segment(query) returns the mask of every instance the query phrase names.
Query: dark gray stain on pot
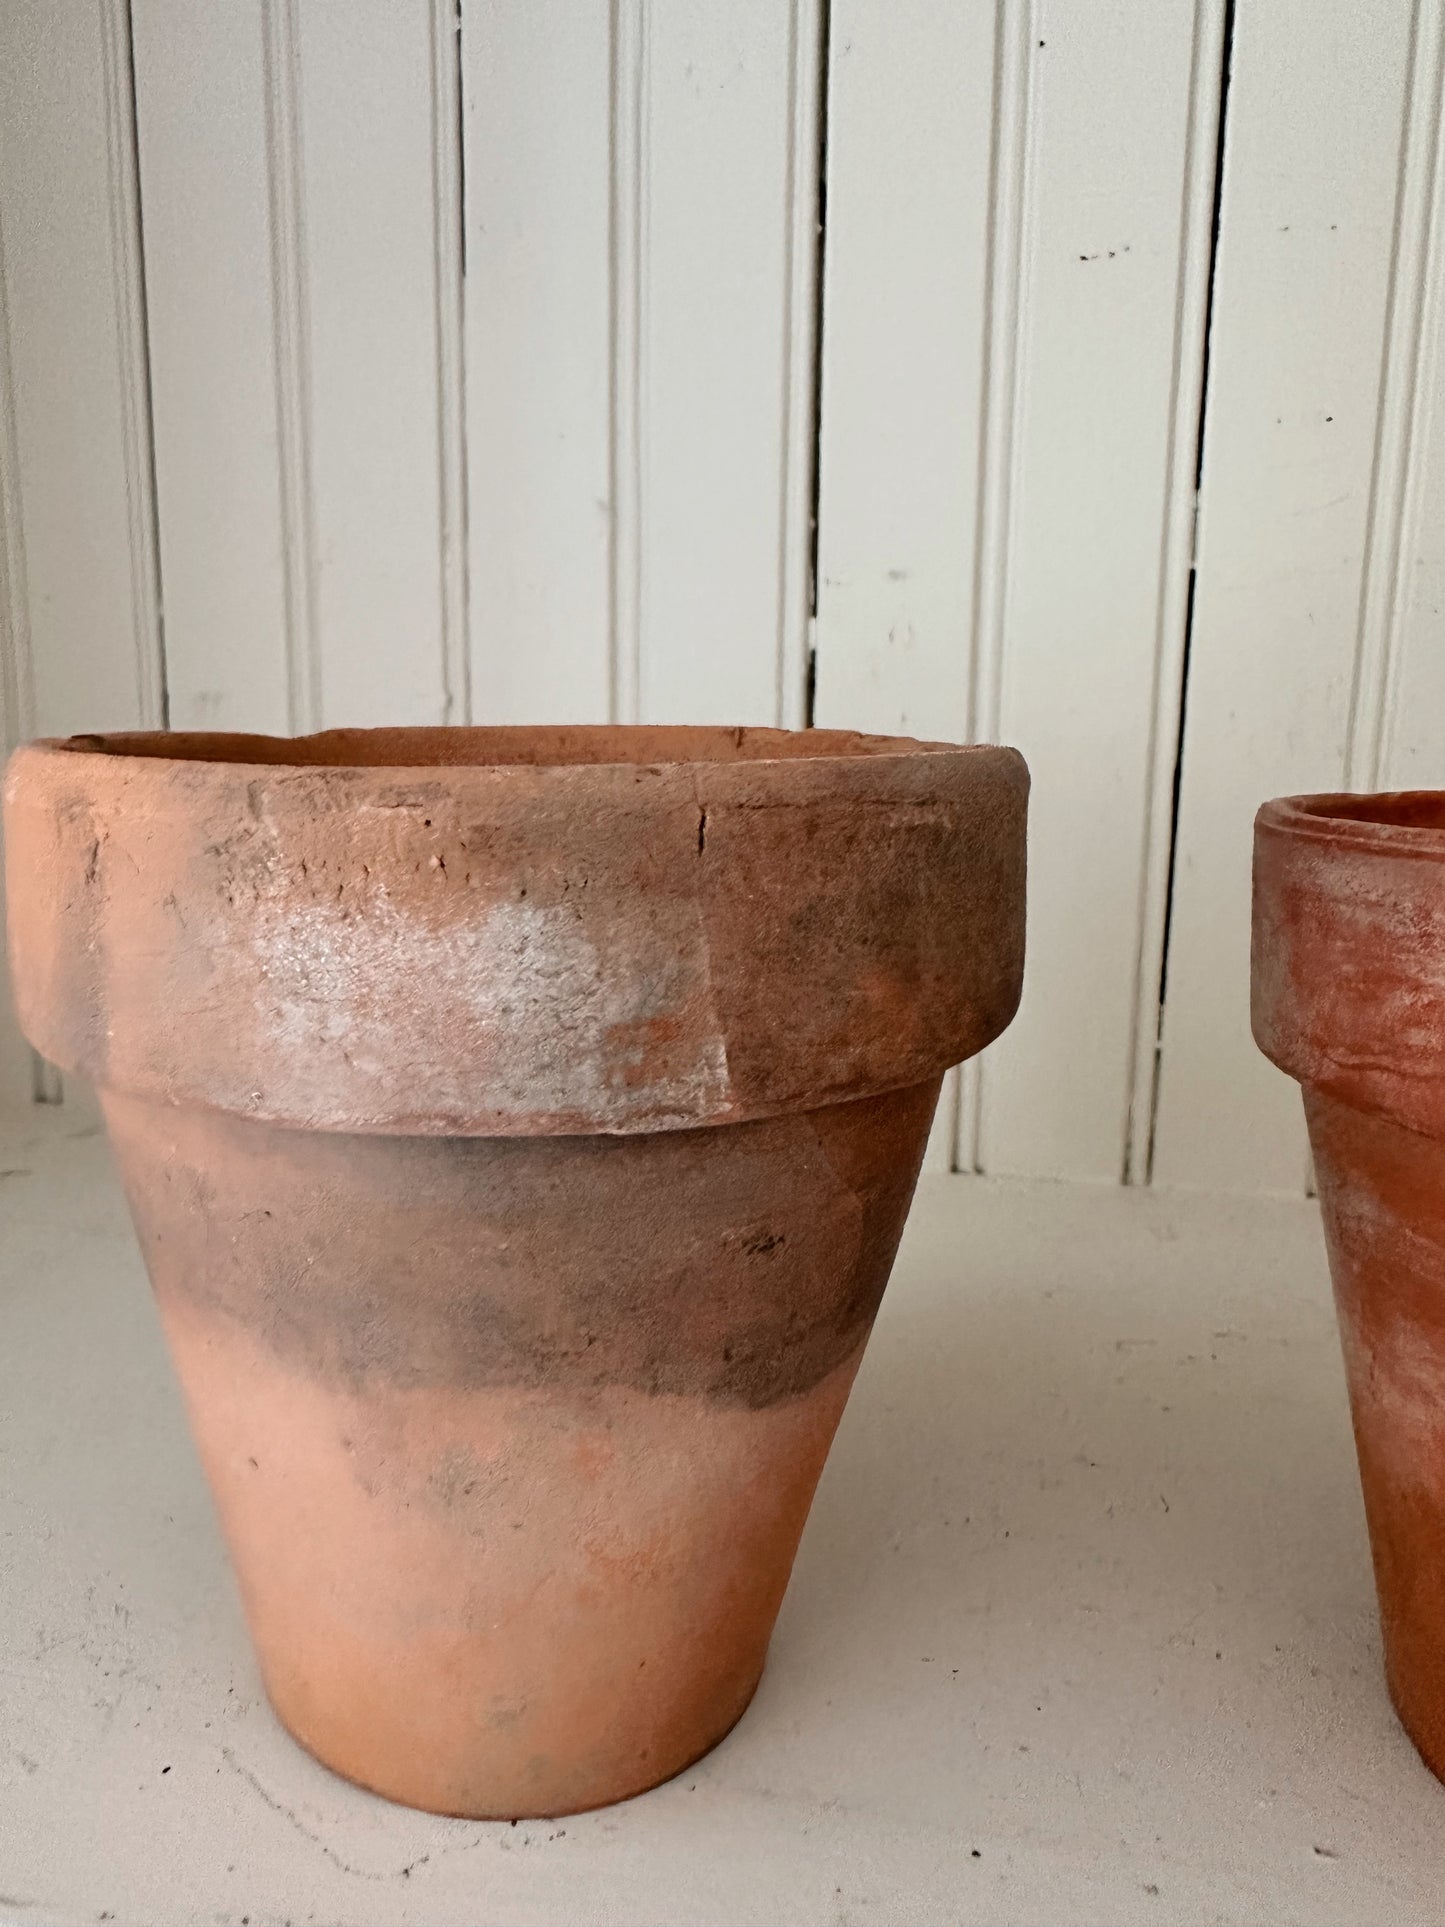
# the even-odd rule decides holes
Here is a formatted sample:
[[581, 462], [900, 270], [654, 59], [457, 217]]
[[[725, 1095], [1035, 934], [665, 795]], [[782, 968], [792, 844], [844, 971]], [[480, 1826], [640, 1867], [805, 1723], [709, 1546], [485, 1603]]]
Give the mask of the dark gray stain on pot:
[[522, 1139], [374, 1137], [290, 1131], [231, 1117], [108, 1098], [106, 1113], [157, 1294], [185, 1298], [241, 1325], [296, 1369], [339, 1387], [626, 1386], [658, 1394], [695, 1394], [756, 1408], [807, 1390], [856, 1351], [877, 1309], [905, 1218], [937, 1093], [929, 1084], [787, 1118], [653, 1135]]
[[[994, 950], [981, 943], [966, 975], [976, 1023], [991, 1036], [1006, 1026], [1018, 1004], [1023, 936], [1022, 892], [1011, 891], [1009, 869], [1022, 837], [1023, 795], [1004, 789], [967, 813], [927, 800], [818, 803], [806, 814], [760, 805], [708, 808], [709, 866], [699, 898], [721, 1031], [727, 1040], [729, 1079], [750, 1103], [768, 1103], [809, 1081], [810, 1072], [790, 1057], [795, 1045], [814, 1068], [824, 1062], [840, 1086], [866, 1074], [866, 1066], [888, 1056], [916, 1062], [927, 1054], [941, 985], [958, 985], [957, 933], [1012, 928], [1011, 938]], [[768, 1019], [770, 987], [748, 961], [755, 954], [802, 961], [833, 989], [791, 1033]], [[806, 894], [791, 887], [800, 853], [816, 869]], [[858, 954], [866, 930], [869, 965], [863, 972], [841, 967], [844, 957]], [[746, 919], [731, 907], [739, 895], [749, 904]]]

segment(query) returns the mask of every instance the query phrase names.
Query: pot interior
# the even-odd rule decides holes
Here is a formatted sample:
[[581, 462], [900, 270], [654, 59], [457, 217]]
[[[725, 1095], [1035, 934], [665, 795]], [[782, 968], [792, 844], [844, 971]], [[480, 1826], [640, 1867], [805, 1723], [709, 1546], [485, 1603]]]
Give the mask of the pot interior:
[[957, 750], [957, 746], [843, 731], [703, 726], [579, 725], [561, 726], [432, 727], [337, 729], [295, 738], [222, 732], [131, 732], [70, 737], [56, 747], [82, 753], [233, 764], [315, 767], [454, 767], [705, 764], [811, 758], [831, 758]]
[[1299, 799], [1298, 806], [1303, 814], [1327, 821], [1335, 820], [1385, 828], [1445, 831], [1445, 792], [1428, 790], [1356, 796], [1338, 795]]

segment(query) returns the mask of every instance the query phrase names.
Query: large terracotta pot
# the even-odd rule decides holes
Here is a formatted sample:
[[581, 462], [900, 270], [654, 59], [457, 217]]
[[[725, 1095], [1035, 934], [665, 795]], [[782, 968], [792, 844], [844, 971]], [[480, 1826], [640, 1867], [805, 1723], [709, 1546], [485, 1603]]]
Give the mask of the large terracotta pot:
[[1330, 1257], [1380, 1606], [1388, 1685], [1401, 1720], [1429, 1767], [1445, 1778], [1445, 793], [1301, 796], [1265, 804], [1255, 823], [1253, 1026], [1261, 1050], [1302, 1084]]
[[1010, 1022], [1022, 980], [1026, 769], [1017, 753], [820, 732], [699, 729], [341, 731], [293, 741], [237, 736], [117, 736], [35, 744], [15, 756], [7, 784], [8, 895], [18, 1008], [28, 1037], [53, 1061], [96, 1082], [274, 1708], [300, 1741], [338, 1771], [397, 1800], [474, 1817], [558, 1814], [634, 1794], [681, 1769], [729, 1730], [752, 1696], [810, 1502], [891, 1266], [945, 1068], [975, 1053]]

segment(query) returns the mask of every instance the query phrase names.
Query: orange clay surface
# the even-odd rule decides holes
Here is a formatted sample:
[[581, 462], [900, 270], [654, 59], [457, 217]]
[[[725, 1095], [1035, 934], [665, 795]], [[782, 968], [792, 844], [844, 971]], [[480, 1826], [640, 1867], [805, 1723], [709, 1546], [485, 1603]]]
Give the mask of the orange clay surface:
[[273, 1704], [298, 1739], [337, 1771], [402, 1802], [472, 1816], [553, 1815], [619, 1799], [675, 1773], [723, 1736], [752, 1696], [818, 1478], [894, 1259], [944, 1070], [997, 1035], [1016, 1008], [1022, 969], [1026, 772], [1017, 754], [818, 732], [582, 729], [344, 732], [294, 742], [234, 737], [90, 738], [20, 751], [6, 783], [7, 877], [17, 998], [27, 1033], [57, 1064], [94, 1078]]
[[1272, 1059], [1302, 1083], [1328, 1244], [1378, 1593], [1390, 1693], [1405, 1726], [1430, 1768], [1445, 1778], [1445, 796], [1411, 793], [1371, 797], [1329, 796], [1286, 799], [1264, 806], [1256, 827], [1253, 1011], [1256, 1039]]

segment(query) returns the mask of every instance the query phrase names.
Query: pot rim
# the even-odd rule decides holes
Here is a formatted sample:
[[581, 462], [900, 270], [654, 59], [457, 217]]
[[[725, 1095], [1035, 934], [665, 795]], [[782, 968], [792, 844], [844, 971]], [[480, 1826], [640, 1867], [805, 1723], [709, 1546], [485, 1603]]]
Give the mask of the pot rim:
[[[141, 733], [33, 744], [16, 752], [5, 783], [7, 906], [21, 1029], [50, 1060], [107, 1088], [333, 1132], [502, 1136], [626, 1134], [748, 1121], [925, 1081], [983, 1048], [1014, 1016], [1023, 976], [1027, 765], [1012, 748], [761, 730], [511, 726], [503, 729], [330, 732], [308, 739]], [[477, 754], [554, 760], [446, 761]], [[602, 753], [632, 762], [565, 761]], [[230, 761], [270, 753], [286, 762]]]
[[1360, 793], [1336, 792], [1304, 794], [1273, 799], [1260, 806], [1255, 821], [1258, 830], [1280, 832], [1322, 843], [1332, 843], [1365, 850], [1373, 849], [1396, 855], [1445, 860], [1445, 790], [1419, 789]]
[[1265, 1055], [1304, 1086], [1427, 1135], [1445, 1138], [1445, 1060], [1438, 1046], [1445, 1024], [1445, 790], [1412, 790], [1360, 794], [1332, 793], [1279, 798], [1265, 804], [1256, 815], [1252, 927], [1251, 1012], [1254, 1038]]
[[[136, 763], [222, 768], [259, 775], [283, 772], [312, 775], [430, 775], [472, 772], [494, 779], [515, 773], [519, 778], [551, 771], [838, 765], [869, 761], [997, 754], [998, 744], [967, 744], [846, 730], [710, 724], [509, 724], [340, 727], [294, 737], [260, 732], [150, 730], [89, 733], [31, 740], [29, 750]], [[369, 753], [389, 743], [399, 749], [488, 747], [487, 756], [387, 756]], [[666, 753], [597, 755], [574, 753], [604, 739], [645, 752], [651, 746]], [[546, 756], [504, 755], [495, 752], [547, 744]], [[691, 745], [698, 753], [673, 753]]]

